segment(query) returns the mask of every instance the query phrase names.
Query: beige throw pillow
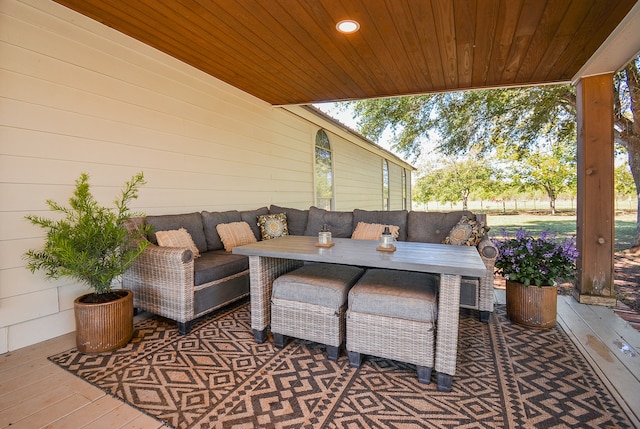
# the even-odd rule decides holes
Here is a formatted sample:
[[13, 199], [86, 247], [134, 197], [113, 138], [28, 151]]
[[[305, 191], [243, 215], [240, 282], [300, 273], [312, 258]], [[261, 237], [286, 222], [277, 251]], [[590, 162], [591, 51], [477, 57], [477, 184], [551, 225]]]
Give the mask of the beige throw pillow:
[[172, 247], [189, 248], [192, 252], [195, 258], [199, 257], [200, 253], [188, 231], [184, 227], [177, 230], [157, 231], [155, 234], [159, 246], [166, 247]]
[[399, 232], [399, 226], [391, 225], [375, 224], [362, 222], [358, 222], [358, 223], [351, 237], [352, 239], [365, 240], [379, 240], [386, 226], [388, 226], [391, 233], [394, 237], [394, 239], [397, 239]]
[[230, 222], [232, 223], [220, 224], [215, 227], [218, 233], [226, 251], [231, 252], [234, 247], [240, 246], [246, 244], [257, 242], [257, 240], [251, 228], [247, 222]]

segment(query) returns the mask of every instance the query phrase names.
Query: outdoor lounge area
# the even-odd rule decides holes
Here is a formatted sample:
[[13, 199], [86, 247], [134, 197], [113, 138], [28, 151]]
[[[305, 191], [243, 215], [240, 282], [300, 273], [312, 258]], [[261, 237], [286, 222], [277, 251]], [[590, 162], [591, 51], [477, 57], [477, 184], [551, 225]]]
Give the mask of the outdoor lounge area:
[[[513, 428], [580, 427], [640, 427], [640, 333], [615, 314], [614, 271], [614, 77], [640, 50], [640, 1], [414, 0], [223, 1], [85, 0], [0, 0], [0, 407], [0, 428], [181, 428], [484, 427]], [[67, 203], [78, 177], [86, 173], [97, 201], [108, 206], [126, 178], [144, 173], [144, 183], [129, 207], [140, 217], [154, 218], [186, 214], [268, 212], [275, 205], [301, 211], [315, 209], [339, 215], [356, 211], [417, 214], [413, 202], [418, 166], [315, 108], [320, 103], [556, 84], [571, 86], [575, 91], [577, 168], [576, 235], [580, 256], [573, 295], [558, 296], [557, 326], [539, 331], [513, 324], [506, 315], [503, 290], [491, 288], [492, 268], [482, 262], [481, 249], [466, 245], [464, 251], [433, 257], [443, 240], [399, 240], [394, 253], [371, 246], [336, 255], [344, 260], [333, 260], [313, 244], [320, 231], [291, 233], [327, 260], [288, 255], [297, 269], [304, 262], [342, 263], [347, 256], [357, 266], [428, 273], [429, 319], [414, 320], [428, 355], [417, 363], [410, 358], [412, 339], [401, 340], [410, 352], [389, 356], [370, 349], [369, 320], [379, 329], [388, 317], [397, 322], [405, 308], [390, 316], [374, 300], [391, 296], [387, 276], [374, 272], [375, 285], [385, 285], [384, 294], [372, 294], [364, 280], [357, 288], [367, 298], [355, 302], [374, 317], [351, 325], [365, 339], [350, 350], [307, 338], [300, 331], [270, 332], [270, 288], [256, 288], [264, 297], [251, 293], [251, 280], [270, 263], [272, 248], [227, 253], [223, 243], [208, 241], [204, 229], [195, 249], [221, 257], [219, 266], [209, 254], [197, 261], [203, 269], [195, 279], [195, 252], [189, 245], [170, 252], [179, 269], [170, 269], [163, 286], [187, 299], [164, 301], [157, 308], [179, 305], [180, 311], [164, 314], [156, 308], [157, 280], [130, 287], [145, 288], [148, 308], [136, 315], [132, 339], [115, 351], [88, 355], [77, 350], [75, 301], [88, 290], [80, 280], [29, 269], [26, 254], [42, 246], [48, 236], [28, 221], [30, 216], [51, 216], [49, 201]], [[165, 262], [145, 264], [141, 258], [143, 275], [124, 276], [113, 282], [117, 290], [168, 267]], [[298, 313], [314, 304], [307, 293], [292, 300]], [[459, 306], [465, 280], [471, 286], [473, 305]], [[215, 288], [223, 278], [235, 287], [228, 297]], [[342, 33], [338, 23], [355, 19], [356, 33]], [[194, 306], [182, 289], [203, 290]], [[446, 301], [436, 288], [440, 280], [451, 293]], [[348, 240], [357, 226], [351, 221], [348, 234], [334, 240]], [[438, 162], [438, 152], [424, 154], [427, 162]], [[381, 349], [397, 339], [387, 333]], [[442, 319], [433, 318], [436, 300]], [[392, 302], [409, 305], [405, 296]], [[296, 288], [283, 289], [290, 299]]]

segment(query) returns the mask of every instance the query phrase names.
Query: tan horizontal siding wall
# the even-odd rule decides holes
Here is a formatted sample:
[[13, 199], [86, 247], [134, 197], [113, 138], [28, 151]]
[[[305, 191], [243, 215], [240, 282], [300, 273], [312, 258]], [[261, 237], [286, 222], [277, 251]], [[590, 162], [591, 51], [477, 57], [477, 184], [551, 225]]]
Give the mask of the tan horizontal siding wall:
[[[365, 210], [382, 210], [382, 183], [383, 179], [382, 170], [382, 160], [379, 155], [369, 152], [365, 152], [360, 148], [341, 136], [329, 132], [328, 136], [334, 152], [335, 188], [335, 211], [346, 211], [358, 208]], [[405, 168], [389, 159], [389, 174], [391, 205], [390, 210], [402, 210], [402, 184], [401, 171]], [[407, 170], [407, 181], [411, 180], [410, 172]]]
[[368, 210], [380, 210], [382, 197], [381, 186], [382, 182], [381, 161], [380, 157], [372, 153], [363, 151], [336, 134], [328, 133], [333, 150], [335, 198], [335, 211], [348, 211], [357, 208]]
[[[83, 286], [66, 279], [47, 281], [41, 273], [30, 274], [21, 255], [42, 244], [42, 232], [24, 219], [25, 214], [48, 215], [45, 199], [66, 203], [81, 172], [88, 172], [97, 200], [110, 205], [127, 179], [142, 170], [147, 180], [132, 208], [151, 214], [181, 213], [205, 210], [252, 209], [271, 204], [303, 208], [313, 205], [313, 147], [315, 132], [324, 125], [320, 117], [317, 124], [291, 114], [289, 110], [274, 107], [113, 30], [53, 2], [37, 0], [1, 0], [0, 5], [0, 289], [0, 354], [74, 330], [73, 299], [87, 291]], [[335, 140], [336, 184], [345, 207], [352, 208], [365, 201], [355, 199], [373, 174], [360, 164], [371, 162], [379, 166], [380, 157], [346, 141]], [[350, 169], [355, 160], [358, 167]]]
[[[389, 161], [389, 198], [391, 201], [391, 210], [402, 210], [402, 171], [404, 167]], [[409, 170], [405, 170], [407, 179], [407, 194], [408, 196], [411, 185], [411, 173]], [[411, 201], [407, 201], [406, 210], [410, 209], [411, 205]]]

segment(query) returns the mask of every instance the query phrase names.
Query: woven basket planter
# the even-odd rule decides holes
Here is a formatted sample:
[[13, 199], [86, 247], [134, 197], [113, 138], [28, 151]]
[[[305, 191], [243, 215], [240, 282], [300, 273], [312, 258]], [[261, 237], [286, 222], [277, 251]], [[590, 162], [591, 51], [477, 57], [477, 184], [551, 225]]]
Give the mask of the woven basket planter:
[[128, 290], [120, 290], [116, 291], [122, 297], [114, 301], [103, 303], [84, 303], [83, 299], [90, 294], [76, 298], [74, 302], [76, 329], [76, 347], [82, 353], [97, 353], [114, 350], [124, 346], [130, 341], [133, 335], [133, 292]]
[[534, 285], [527, 286], [519, 282], [507, 281], [506, 288], [506, 303], [507, 315], [512, 322], [525, 326], [533, 328], [548, 328], [552, 327], [556, 324], [557, 308], [557, 286], [543, 286], [539, 287]]

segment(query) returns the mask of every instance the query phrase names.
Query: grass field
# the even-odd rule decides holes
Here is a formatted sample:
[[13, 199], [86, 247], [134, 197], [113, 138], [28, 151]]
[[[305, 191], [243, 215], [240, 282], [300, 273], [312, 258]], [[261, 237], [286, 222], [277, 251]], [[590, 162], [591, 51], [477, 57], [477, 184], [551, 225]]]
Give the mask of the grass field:
[[[514, 235], [516, 230], [521, 227], [532, 233], [535, 237], [545, 230], [550, 230], [563, 237], [576, 235], [576, 218], [575, 214], [557, 215], [547, 215], [539, 214], [519, 213], [510, 215], [494, 214], [488, 214], [488, 224], [491, 228], [490, 236], [493, 238], [499, 238], [503, 236], [503, 230], [510, 236]], [[636, 213], [617, 215], [615, 221], [615, 251], [625, 250], [629, 248], [633, 242], [636, 230]]]

